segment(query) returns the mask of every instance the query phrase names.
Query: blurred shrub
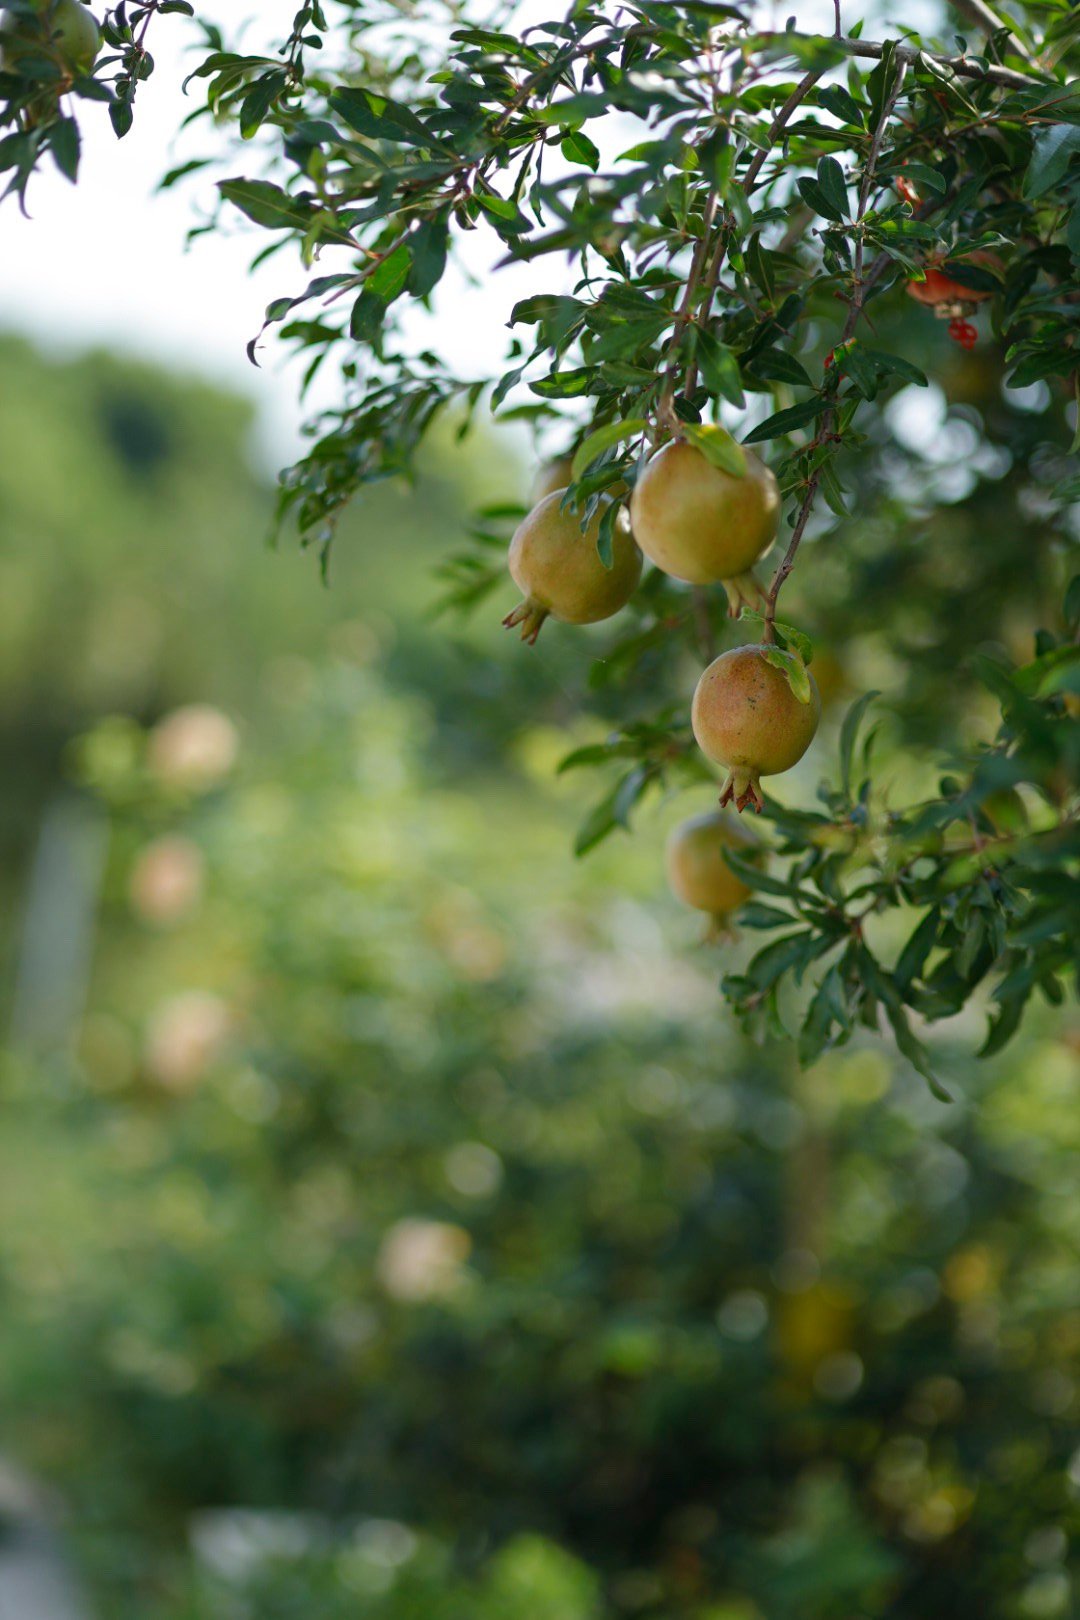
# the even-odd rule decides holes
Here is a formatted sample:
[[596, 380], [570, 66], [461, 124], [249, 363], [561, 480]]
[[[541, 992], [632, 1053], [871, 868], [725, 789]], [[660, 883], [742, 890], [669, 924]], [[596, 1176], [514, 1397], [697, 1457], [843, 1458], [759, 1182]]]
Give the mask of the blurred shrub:
[[[252, 1572], [245, 1614], [536, 1615], [550, 1613], [716, 1617], [969, 1612], [1022, 1616], [1044, 1555], [1058, 1574], [1076, 1517], [1075, 1201], [1068, 1196], [1077, 1055], [1048, 1030], [1002, 1067], [964, 1076], [965, 1101], [944, 1109], [875, 1048], [825, 1060], [800, 1081], [741, 1042], [715, 1013], [711, 960], [673, 952], [663, 915], [639, 898], [657, 884], [645, 844], [610, 846], [584, 867], [566, 863], [558, 808], [508, 779], [460, 789], [427, 781], [428, 723], [415, 701], [390, 694], [373, 669], [338, 662], [282, 707], [273, 751], [243, 750], [228, 781], [180, 799], [151, 769], [158, 732], [132, 731], [122, 759], [91, 737], [79, 759], [113, 808], [112, 853], [92, 1011], [73, 1070], [8, 1070], [0, 1167], [0, 1283], [6, 1301], [2, 1367], [10, 1442], [73, 1492], [83, 1551], [113, 1616], [231, 1615], [232, 1600], [202, 1556], [185, 1575], [175, 1561], [193, 1517], [217, 1506], [283, 1510], [309, 1518], [332, 1543]], [[163, 835], [199, 850], [204, 895], [165, 930], [133, 903], [133, 879]], [[356, 1521], [397, 1524], [414, 1553], [383, 1570], [384, 1592], [357, 1593]]]
[[[761, 1057], [719, 1016], [714, 979], [747, 942], [718, 955], [688, 948], [697, 926], [660, 894], [661, 828], [611, 841], [578, 866], [566, 854], [573, 808], [545, 781], [587, 656], [556, 647], [537, 664], [398, 628], [422, 578], [428, 524], [446, 521], [445, 493], [396, 507], [377, 587], [308, 593], [304, 562], [265, 559], [255, 542], [261, 492], [236, 480], [237, 408], [135, 368], [44, 368], [10, 345], [1, 360], [38, 424], [0, 470], [0, 517], [19, 513], [25, 540], [4, 563], [19, 683], [0, 723], [20, 846], [69, 767], [108, 818], [108, 855], [88, 1007], [75, 1052], [48, 1063], [9, 1052], [0, 1071], [0, 1412], [5, 1445], [67, 1492], [81, 1559], [107, 1620], [260, 1620], [358, 1615], [368, 1620], [877, 1620], [1066, 1617], [1074, 1605], [1072, 1545], [1080, 1516], [1077, 1047], [1063, 1020], [1034, 1027], [1005, 1062], [964, 1069], [965, 1025], [945, 1053], [963, 1100], [945, 1109], [877, 1044], [827, 1058], [799, 1079], [784, 1051]], [[103, 632], [104, 667], [86, 652], [87, 629], [129, 592], [163, 633], [130, 682], [88, 678], [145, 645], [137, 633]], [[237, 547], [197, 517], [212, 481], [236, 503]], [[78, 469], [86, 512], [51, 471], [46, 428], [67, 414], [51, 453]], [[151, 435], [114, 402], [126, 389], [164, 414]], [[86, 403], [104, 388], [114, 403], [87, 449]], [[8, 850], [6, 889], [23, 874]]]

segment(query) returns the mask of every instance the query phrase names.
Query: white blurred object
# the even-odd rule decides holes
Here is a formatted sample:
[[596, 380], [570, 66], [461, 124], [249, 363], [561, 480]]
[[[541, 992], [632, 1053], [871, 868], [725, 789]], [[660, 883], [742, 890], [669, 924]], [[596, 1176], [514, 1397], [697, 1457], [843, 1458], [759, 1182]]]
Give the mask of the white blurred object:
[[148, 759], [151, 770], [164, 785], [189, 791], [204, 791], [218, 784], [231, 770], [237, 756], [239, 741], [235, 725], [222, 711], [208, 704], [190, 704], [172, 711], [154, 726], [149, 738]]
[[152, 840], [142, 850], [133, 865], [128, 886], [129, 899], [135, 912], [143, 921], [161, 927], [168, 927], [180, 921], [196, 907], [201, 897], [204, 883], [204, 861], [198, 846], [189, 838], [179, 835], [167, 835]]
[[66, 1564], [59, 1538], [52, 1526], [48, 1500], [29, 1481], [0, 1460], [0, 1620], [88, 1620], [88, 1613]]
[[445, 1297], [455, 1292], [464, 1280], [463, 1267], [471, 1248], [470, 1236], [462, 1227], [438, 1221], [409, 1217], [396, 1222], [386, 1233], [381, 1244], [376, 1265], [377, 1274], [383, 1287], [392, 1297], [405, 1302], [416, 1302]]
[[53, 1055], [69, 1047], [83, 1012], [90, 969], [97, 905], [108, 838], [107, 820], [101, 811], [87, 800], [71, 796], [57, 801], [45, 813], [30, 874], [17, 968], [11, 1028], [12, 1045], [39, 1055]]
[[150, 1074], [164, 1087], [180, 1092], [187, 1091], [196, 1085], [220, 1057], [227, 1043], [232, 1024], [230, 1009], [222, 999], [206, 991], [186, 991], [170, 997], [154, 1011], [147, 1033], [145, 1059]]
[[194, 1514], [190, 1522], [189, 1536], [195, 1556], [205, 1567], [223, 1580], [240, 1583], [247, 1581], [270, 1562], [302, 1558], [327, 1540], [327, 1526], [313, 1516], [278, 1510], [229, 1508], [204, 1510]]

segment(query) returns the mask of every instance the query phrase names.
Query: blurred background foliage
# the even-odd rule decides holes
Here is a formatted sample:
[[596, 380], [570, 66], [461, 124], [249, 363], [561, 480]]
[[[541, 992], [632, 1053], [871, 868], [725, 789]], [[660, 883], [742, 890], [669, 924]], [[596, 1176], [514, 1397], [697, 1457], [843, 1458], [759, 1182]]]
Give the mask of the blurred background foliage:
[[[957, 1101], [945, 1107], [889, 1048], [871, 1037], [799, 1074], [788, 1049], [751, 1047], [722, 1013], [715, 986], [747, 942], [698, 947], [698, 924], [662, 892], [662, 835], [675, 818], [710, 802], [704, 785], [573, 863], [580, 787], [550, 769], [571, 744], [598, 735], [577, 701], [603, 634], [551, 631], [533, 655], [495, 633], [500, 607], [432, 629], [432, 564], [475, 504], [519, 498], [529, 475], [502, 446], [439, 444], [415, 492], [382, 488], [356, 512], [326, 592], [312, 558], [262, 549], [270, 499], [250, 455], [247, 408], [201, 384], [100, 355], [58, 362], [7, 339], [0, 346], [0, 730], [6, 1041], [0, 1074], [0, 1430], [6, 1455], [59, 1489], [90, 1600], [108, 1620], [275, 1620], [364, 1616], [376, 1620], [789, 1620], [970, 1614], [1025, 1620], [1073, 1614], [1080, 1499], [1079, 1113], [1080, 1035], [1073, 1010], [1040, 1009], [1004, 1059], [973, 1063], [981, 1012], [954, 1019], [940, 1042]], [[875, 457], [846, 549], [801, 570], [809, 621], [829, 631], [833, 704], [872, 681], [891, 692], [883, 756], [901, 791], [920, 773], [906, 746], [946, 746], [957, 721], [977, 736], [982, 715], [962, 668], [964, 650], [1028, 623], [1057, 563], [1034, 561], [1047, 514], [1012, 501], [1011, 468], [1039, 458], [1048, 400], [1003, 395], [999, 376], [912, 312], [908, 352], [936, 343], [940, 391]], [[811, 758], [793, 791], [807, 799], [821, 766]]]

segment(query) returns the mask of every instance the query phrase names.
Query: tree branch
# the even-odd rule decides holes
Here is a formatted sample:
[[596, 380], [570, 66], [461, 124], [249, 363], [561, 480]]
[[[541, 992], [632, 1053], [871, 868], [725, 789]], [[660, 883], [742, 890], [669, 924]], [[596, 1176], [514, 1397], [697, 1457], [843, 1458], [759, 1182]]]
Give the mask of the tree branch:
[[[959, 77], [998, 84], [1017, 89], [1029, 88], [1034, 83], [1055, 82], [1033, 65], [1033, 72], [1025, 73], [996, 64], [981, 64], [965, 56], [948, 57], [896, 41], [891, 41], [896, 61], [916, 67], [921, 60], [927, 60]], [[842, 36], [837, 37], [787, 30], [774, 32], [767, 31], [748, 36], [744, 44], [776, 45], [818, 45], [825, 51], [831, 48], [849, 56], [871, 60], [880, 60], [885, 47], [882, 43]], [[730, 10], [723, 0], [670, 0], [677, 6], [730, 22]]]
[[[774, 642], [776, 605], [779, 593], [791, 571], [814, 505], [821, 475], [816, 467], [809, 474], [802, 502], [785, 555], [776, 568], [766, 599], [764, 640]], [[876, 167], [886, 129], [903, 87], [907, 69], [902, 61], [892, 88], [882, 108], [861, 179], [856, 224], [860, 225], [868, 209]], [[880, 276], [889, 260], [888, 254], [880, 254], [864, 277], [863, 270], [864, 248], [861, 232], [855, 238], [853, 290], [840, 342], [845, 344], [852, 337], [863, 309], [868, 290]], [[823, 415], [814, 446], [827, 442], [834, 429], [836, 416], [835, 407], [831, 406]]]
[[748, 167], [743, 180], [743, 190], [749, 195], [765, 162], [770, 155], [772, 149], [791, 116], [824, 73], [824, 69], [815, 69], [808, 72], [798, 84], [778, 111], [767, 136], [767, 145], [757, 152]]
[[976, 26], [984, 30], [988, 37], [1004, 29], [1016, 55], [1035, 66], [1030, 52], [1009, 24], [1009, 19], [998, 17], [991, 8], [980, 0], [951, 0], [954, 9]]

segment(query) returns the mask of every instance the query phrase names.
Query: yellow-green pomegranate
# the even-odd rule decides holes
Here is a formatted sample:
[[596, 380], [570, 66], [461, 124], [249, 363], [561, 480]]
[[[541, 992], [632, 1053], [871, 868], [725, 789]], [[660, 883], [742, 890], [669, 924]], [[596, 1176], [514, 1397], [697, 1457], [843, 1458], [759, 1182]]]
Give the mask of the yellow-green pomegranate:
[[39, 0], [35, 7], [36, 14], [33, 19], [7, 11], [0, 20], [0, 42], [5, 62], [16, 66], [20, 58], [33, 55], [52, 54], [73, 74], [85, 75], [89, 73], [101, 48], [101, 32], [95, 17], [79, 0]]
[[634, 536], [643, 553], [662, 571], [679, 580], [696, 585], [735, 579], [748, 571], [773, 542], [780, 518], [780, 495], [774, 474], [750, 451], [746, 451], [746, 475], [740, 478], [718, 469], [693, 445], [678, 439], [666, 445], [645, 467], [635, 486], [631, 501], [631, 522]]
[[534, 643], [548, 615], [569, 624], [587, 624], [607, 619], [625, 605], [640, 580], [642, 557], [632, 538], [624, 509], [615, 520], [611, 568], [605, 567], [596, 550], [600, 523], [610, 501], [603, 498], [583, 534], [579, 513], [560, 508], [564, 491], [556, 491], [539, 502], [520, 524], [511, 541], [508, 559], [509, 572], [525, 598], [503, 621], [506, 628], [521, 626], [522, 640]]
[[722, 927], [729, 915], [749, 897], [751, 890], [735, 873], [724, 858], [724, 850], [748, 851], [760, 846], [723, 811], [710, 811], [691, 818], [674, 829], [668, 840], [666, 851], [666, 867], [669, 884], [675, 896], [688, 906], [708, 914], [713, 921], [714, 931]]
[[534, 506], [553, 492], [566, 490], [572, 480], [572, 457], [568, 455], [556, 458], [540, 466], [534, 478], [532, 493], [532, 499]]
[[702, 673], [692, 703], [692, 726], [697, 743], [709, 758], [729, 771], [720, 798], [721, 805], [733, 801], [740, 813], [749, 802], [761, 811], [760, 777], [785, 772], [801, 759], [814, 737], [820, 717], [820, 698], [813, 676], [809, 677], [811, 700], [804, 704], [795, 695], [784, 672], [766, 661], [762, 645], [738, 647], [722, 654]]

